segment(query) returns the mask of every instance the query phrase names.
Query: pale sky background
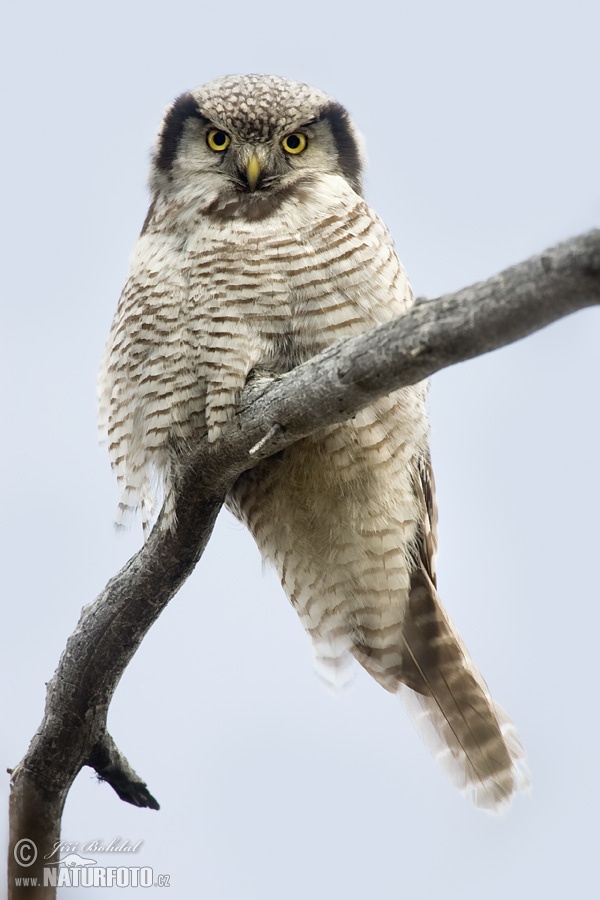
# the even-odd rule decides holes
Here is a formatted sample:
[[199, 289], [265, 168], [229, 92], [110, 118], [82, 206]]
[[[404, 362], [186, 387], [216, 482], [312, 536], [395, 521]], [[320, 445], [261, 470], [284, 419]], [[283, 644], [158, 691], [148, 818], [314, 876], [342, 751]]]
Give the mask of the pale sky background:
[[[159, 812], [134, 809], [84, 769], [66, 802], [63, 837], [72, 842], [119, 838], [144, 841], [133, 862], [171, 875], [171, 889], [120, 890], [119, 897], [201, 897], [205, 900], [397, 900], [599, 897], [598, 656], [600, 613], [595, 567], [598, 556], [600, 316], [591, 309], [554, 325], [524, 342], [434, 376], [431, 395], [432, 448], [441, 514], [439, 571], [440, 593], [497, 700], [511, 713], [526, 747], [534, 787], [500, 819], [475, 811], [447, 782], [396, 701], [359, 671], [351, 688], [334, 699], [313, 675], [309, 642], [272, 572], [263, 573], [256, 549], [242, 527], [224, 514], [197, 570], [146, 638], [117, 690], [108, 720], [113, 737], [163, 806]], [[111, 527], [118, 495], [105, 450], [96, 443], [95, 374], [145, 210], [148, 154], [165, 106], [180, 92], [231, 71], [275, 73], [314, 83], [346, 104], [366, 137], [369, 160], [367, 197], [389, 226], [416, 293], [429, 296], [463, 287], [593, 226], [600, 220], [600, 8], [595, 0], [472, 2], [240, 2], [5, 2], [0, 7], [3, 294], [1, 363], [4, 398], [2, 557], [3, 602], [0, 773], [20, 760], [42, 716], [46, 686], [81, 610], [140, 545], [140, 531], [119, 535]], [[106, 898], [109, 890], [80, 891], [85, 897]], [[4, 810], [9, 777], [0, 775]]]

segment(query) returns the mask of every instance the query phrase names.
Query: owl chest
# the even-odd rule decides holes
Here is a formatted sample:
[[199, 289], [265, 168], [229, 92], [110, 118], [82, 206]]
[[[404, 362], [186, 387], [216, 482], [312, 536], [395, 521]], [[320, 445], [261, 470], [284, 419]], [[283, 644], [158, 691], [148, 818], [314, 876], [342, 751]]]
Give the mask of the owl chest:
[[315, 247], [313, 242], [275, 235], [250, 240], [244, 235], [238, 235], [236, 240], [202, 245], [187, 258], [189, 285], [185, 314], [197, 353], [201, 355], [215, 345], [236, 353], [243, 345], [252, 356], [253, 365], [259, 364], [274, 371], [286, 371], [322, 350], [334, 341], [367, 329], [374, 321], [373, 283], [367, 275], [372, 261], [358, 258], [346, 248]]
[[242, 351], [260, 357], [260, 364], [274, 370], [286, 371], [307, 357], [318, 352], [320, 344], [316, 318], [327, 316], [326, 311], [335, 300], [330, 284], [317, 289], [305, 288], [298, 289], [298, 277], [282, 260], [264, 258], [252, 264], [245, 259], [229, 261], [226, 276], [219, 272], [214, 273], [191, 289], [189, 314], [197, 350], [201, 356], [213, 346], [220, 346], [226, 352]]

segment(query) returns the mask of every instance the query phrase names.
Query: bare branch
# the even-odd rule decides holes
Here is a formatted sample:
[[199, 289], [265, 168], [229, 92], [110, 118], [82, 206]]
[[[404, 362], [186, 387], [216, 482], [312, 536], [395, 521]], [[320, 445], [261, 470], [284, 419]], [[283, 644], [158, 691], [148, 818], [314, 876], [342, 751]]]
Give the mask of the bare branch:
[[159, 810], [159, 804], [149, 791], [146, 784], [139, 777], [119, 750], [110, 735], [106, 731], [98, 743], [93, 749], [87, 762], [96, 772], [100, 779], [110, 784], [121, 799], [133, 805]]
[[[194, 568], [207, 543], [226, 492], [243, 471], [315, 430], [346, 420], [380, 396], [420, 380], [445, 367], [511, 343], [572, 312], [600, 302], [600, 229], [559, 245], [492, 278], [451, 295], [417, 303], [405, 316], [362, 335], [339, 343], [281, 378], [251, 380], [243, 394], [238, 414], [218, 443], [209, 445], [205, 438], [191, 457], [181, 460], [176, 480], [176, 528], [172, 533], [161, 528], [161, 517], [144, 546], [109, 583], [96, 600], [85, 608], [48, 686], [45, 716], [23, 760], [13, 774], [10, 806], [9, 897], [26, 897], [28, 891], [14, 887], [14, 877], [24, 874], [14, 859], [13, 848], [25, 836], [38, 843], [39, 858], [26, 874], [42, 879], [43, 857], [59, 838], [62, 809], [70, 786], [83, 765], [90, 765], [128, 802], [157, 809], [158, 804], [106, 732], [107, 709], [120, 678], [147, 631]], [[32, 892], [40, 900], [55, 897], [54, 888]]]

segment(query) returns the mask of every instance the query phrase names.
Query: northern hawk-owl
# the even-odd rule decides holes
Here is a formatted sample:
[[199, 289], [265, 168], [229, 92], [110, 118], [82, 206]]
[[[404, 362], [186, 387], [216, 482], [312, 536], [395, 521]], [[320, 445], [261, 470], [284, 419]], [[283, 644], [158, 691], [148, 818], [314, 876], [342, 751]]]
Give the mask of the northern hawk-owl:
[[[167, 110], [154, 149], [150, 176], [151, 202], [111, 330], [99, 378], [100, 423], [122, 491], [121, 517], [151, 502], [156, 482], [163, 490], [168, 520], [173, 462], [204, 436], [214, 442], [235, 413], [237, 400], [252, 370], [282, 374], [334, 343], [403, 314], [414, 299], [387, 229], [362, 198], [362, 143], [347, 110], [319, 89], [278, 77], [251, 75], [224, 77], [180, 96]], [[524, 780], [522, 747], [512, 723], [494, 701], [438, 597], [434, 567], [437, 519], [428, 443], [425, 382], [395, 392], [367, 407], [350, 422], [321, 430], [241, 475], [227, 498], [228, 508], [250, 529], [265, 560], [271, 561], [312, 642], [318, 672], [332, 684], [343, 682], [354, 658], [388, 691], [402, 694], [418, 726], [455, 782], [479, 807], [494, 808], [506, 803]]]

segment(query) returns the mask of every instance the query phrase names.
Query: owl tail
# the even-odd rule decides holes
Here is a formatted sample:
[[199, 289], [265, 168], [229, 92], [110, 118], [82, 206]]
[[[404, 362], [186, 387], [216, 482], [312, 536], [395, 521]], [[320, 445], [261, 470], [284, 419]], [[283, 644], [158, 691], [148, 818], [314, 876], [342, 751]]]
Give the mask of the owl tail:
[[[434, 586], [427, 574], [421, 569], [412, 575], [409, 605], [403, 621], [400, 640], [401, 663], [393, 668], [394, 690], [400, 693], [408, 711], [428, 746], [452, 781], [477, 807], [497, 811], [509, 803], [513, 792], [529, 786], [523, 748], [514, 726], [502, 708], [495, 704], [483, 679], [475, 666], [440, 601]], [[362, 649], [355, 654], [364, 667], [387, 689], [391, 689], [390, 670], [384, 671], [377, 665], [379, 653]]]

